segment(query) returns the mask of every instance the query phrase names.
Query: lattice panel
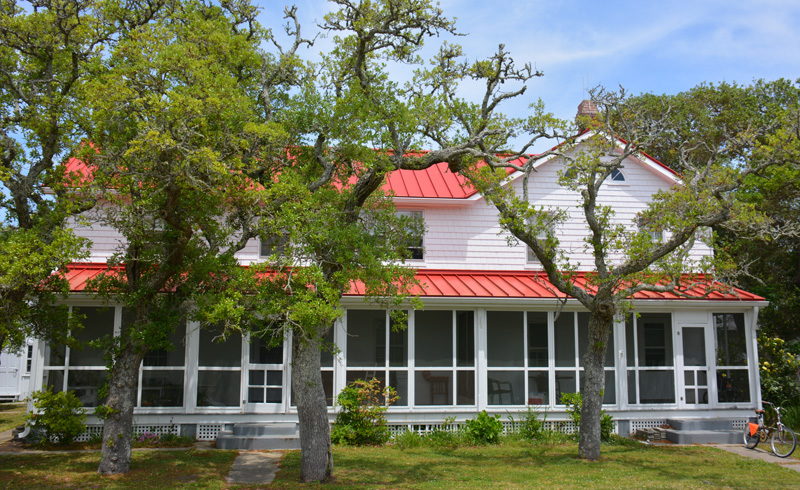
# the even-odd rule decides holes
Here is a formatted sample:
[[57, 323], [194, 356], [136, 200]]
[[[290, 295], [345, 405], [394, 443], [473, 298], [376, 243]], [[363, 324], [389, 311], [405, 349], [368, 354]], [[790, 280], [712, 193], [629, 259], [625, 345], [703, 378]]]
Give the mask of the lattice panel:
[[170, 424], [168, 425], [135, 425], [133, 430], [134, 434], [139, 435], [143, 434], [148, 433], [154, 434], [160, 436], [166, 434], [170, 434], [179, 435], [179, 425]]
[[196, 436], [197, 440], [215, 440], [218, 433], [224, 428], [224, 424], [197, 424], [197, 432]]
[[735, 419], [731, 421], [732, 429], [735, 430], [744, 430], [745, 427], [748, 422], [748, 419]]
[[638, 420], [631, 420], [631, 432], [634, 432], [639, 429], [654, 428], [658, 427], [667, 423], [667, 419], [640, 419]]
[[76, 442], [85, 442], [92, 438], [93, 435], [102, 436], [103, 430], [103, 425], [87, 425], [86, 431], [75, 439]]

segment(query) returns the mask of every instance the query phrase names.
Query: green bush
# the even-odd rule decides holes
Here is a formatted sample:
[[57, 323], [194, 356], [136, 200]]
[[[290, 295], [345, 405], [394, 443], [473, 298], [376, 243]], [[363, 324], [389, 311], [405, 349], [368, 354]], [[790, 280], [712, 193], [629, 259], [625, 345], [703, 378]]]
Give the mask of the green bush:
[[388, 407], [398, 399], [395, 390], [391, 387], [382, 388], [380, 380], [374, 378], [369, 381], [357, 380], [344, 388], [337, 397], [337, 402], [340, 407], [331, 434], [331, 439], [334, 444], [353, 445], [383, 445], [391, 438], [384, 414]]
[[411, 449], [420, 447], [425, 444], [424, 437], [417, 432], [408, 430], [400, 435], [395, 436], [394, 442], [398, 448], [403, 449]]
[[534, 411], [530, 406], [527, 411], [519, 426], [518, 432], [522, 438], [529, 441], [533, 441], [540, 437], [544, 428], [544, 422], [538, 419], [538, 413]]
[[[561, 402], [567, 406], [567, 411], [577, 430], [580, 430], [582, 402], [582, 395], [579, 393], [563, 393], [561, 397]], [[605, 442], [610, 441], [613, 430], [613, 419], [605, 410], [601, 410], [600, 417], [601, 440]]]
[[786, 407], [782, 409], [782, 422], [787, 426], [795, 430], [800, 430], [800, 406], [795, 405], [795, 406]]
[[759, 366], [762, 394], [762, 399], [766, 400], [781, 406], [790, 406], [800, 403], [800, 385], [797, 380], [797, 373], [800, 368], [800, 360], [795, 353], [798, 347], [794, 344], [790, 344], [777, 337], [772, 337], [762, 334], [758, 340], [760, 366]]
[[47, 441], [63, 444], [69, 444], [86, 430], [85, 420], [86, 416], [82, 403], [72, 391], [54, 393], [48, 388], [47, 390], [34, 392], [31, 396], [35, 410], [27, 415], [27, 421], [35, 432], [43, 432]]
[[484, 410], [479, 413], [475, 419], [468, 419], [465, 423], [465, 432], [472, 441], [478, 444], [494, 444], [498, 443], [503, 429], [503, 426], [499, 415], [491, 416]]

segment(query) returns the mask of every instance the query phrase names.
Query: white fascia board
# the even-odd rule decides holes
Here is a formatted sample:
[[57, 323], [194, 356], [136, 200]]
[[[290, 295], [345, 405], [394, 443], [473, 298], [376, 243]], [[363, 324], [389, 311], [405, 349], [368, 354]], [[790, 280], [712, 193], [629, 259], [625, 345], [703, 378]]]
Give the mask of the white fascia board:
[[418, 208], [441, 207], [455, 207], [464, 206], [468, 204], [471, 198], [428, 198], [406, 197], [393, 197], [392, 199], [396, 206], [400, 207], [409, 208], [420, 207]]
[[[569, 311], [587, 311], [577, 299], [568, 299], [564, 302], [553, 298], [492, 298], [470, 297], [420, 297], [426, 306], [443, 308], [450, 307], [493, 308], [563, 308]], [[636, 311], [661, 310], [668, 309], [672, 311], [685, 310], [721, 309], [746, 311], [754, 307], [762, 307], [769, 305], [767, 301], [704, 300], [633, 300], [633, 306]], [[361, 296], [344, 296], [342, 300], [342, 306], [360, 309], [368, 309], [375, 308], [378, 304], [367, 301]], [[405, 308], [409, 307], [408, 302], [400, 307]]]

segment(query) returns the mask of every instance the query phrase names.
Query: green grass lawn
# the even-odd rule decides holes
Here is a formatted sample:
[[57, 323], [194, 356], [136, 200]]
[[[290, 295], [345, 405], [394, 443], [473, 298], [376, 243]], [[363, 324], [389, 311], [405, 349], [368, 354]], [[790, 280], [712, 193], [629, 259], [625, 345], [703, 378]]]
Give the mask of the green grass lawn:
[[[720, 488], [730, 487], [775, 488], [800, 487], [800, 474], [773, 464], [743, 458], [717, 449], [705, 447], [651, 447], [633, 443], [604, 446], [602, 461], [588, 462], [576, 459], [576, 444], [554, 444], [528, 445], [520, 443], [508, 443], [500, 446], [447, 449], [418, 448], [402, 450], [394, 447], [378, 448], [336, 448], [334, 457], [336, 465], [335, 481], [325, 487], [336, 488], [517, 488], [536, 486], [560, 488], [629, 488], [644, 487], [695, 488], [699, 487]], [[99, 453], [0, 455], [0, 488], [209, 488], [214, 489], [229, 488], [225, 480], [236, 455], [235, 451], [207, 450], [183, 451], [138, 451], [134, 453], [134, 469], [127, 475], [103, 477], [96, 474]], [[299, 488], [299, 452], [288, 452], [273, 486], [277, 488]]]
[[[456, 449], [452, 450], [424, 448], [402, 450], [395, 448], [374, 449], [350, 448], [336, 448], [334, 458], [336, 469], [332, 488], [367, 487], [394, 488], [519, 488], [535, 486], [562, 488], [617, 488], [658, 487], [665, 488], [732, 487], [771, 488], [800, 487], [800, 473], [768, 463], [746, 459], [717, 449], [705, 447], [654, 447], [635, 444], [604, 446], [602, 461], [590, 462], [577, 460], [575, 444], [540, 445], [508, 444], [501, 446]], [[285, 459], [274, 486], [278, 488], [296, 487], [299, 476], [299, 453], [289, 453]]]
[[186, 450], [182, 451], [134, 451], [133, 469], [127, 474], [109, 477], [97, 475], [99, 452], [50, 454], [12, 455], [0, 455], [0, 488], [28, 489], [39, 488], [57, 488], [66, 489], [101, 488], [105, 489], [128, 488], [150, 489], [155, 488], [204, 488], [215, 489], [228, 488], [225, 479], [236, 456], [236, 451], [206, 450]]
[[0, 432], [12, 429], [24, 423], [25, 408], [26, 404], [24, 403], [2, 403], [0, 406]]

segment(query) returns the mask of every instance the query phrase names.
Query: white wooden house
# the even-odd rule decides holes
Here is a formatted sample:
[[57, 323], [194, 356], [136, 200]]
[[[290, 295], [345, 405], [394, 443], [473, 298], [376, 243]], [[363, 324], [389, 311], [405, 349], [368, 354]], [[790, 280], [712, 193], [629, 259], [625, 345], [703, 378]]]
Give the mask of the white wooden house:
[[[366, 304], [355, 289], [344, 299], [346, 310], [332, 333], [340, 354], [323, 356], [323, 378], [329, 403], [347, 381], [376, 376], [396, 388], [401, 400], [389, 410], [390, 425], [397, 430], [431, 427], [450, 415], [461, 421], [484, 409], [506, 416], [532, 407], [546, 412], [549, 423], [566, 419], [559, 394], [579, 390], [582, 368], [579, 364], [589, 317], [577, 302], [557, 293], [523, 245], [511, 246], [498, 224], [497, 211], [442, 163], [425, 171], [395, 171], [386, 183], [400, 211], [421, 214], [426, 228], [418, 258], [409, 262], [421, 278], [424, 309], [410, 312], [407, 329], [393, 332], [386, 312]], [[762, 298], [738, 289], [688, 299], [665, 293], [639, 293], [633, 301], [638, 317], [616, 322], [606, 361], [605, 409], [614, 417], [621, 433], [676, 417], [723, 417], [744, 420], [760, 402], [756, 338], [758, 310], [767, 304]], [[229, 423], [297, 420], [290, 393], [290, 337], [280, 349], [268, 349], [258, 342], [234, 337], [223, 344], [211, 343], [214, 334], [191, 321], [174, 334], [175, 351], [150, 353], [140, 370], [135, 423], [156, 432], [180, 430], [207, 440]], [[77, 335], [85, 340], [117, 331], [128, 315], [121, 307], [105, 307], [84, 290], [86, 281], [100, 272], [121, 242], [116, 231], [98, 226], [76, 225], [75, 231], [93, 242], [89, 262], [72, 265], [67, 275], [71, 285], [70, 307], [86, 315], [86, 327]], [[97, 402], [97, 390], [106, 372], [101, 353], [90, 349], [74, 350], [37, 343], [33, 368], [35, 385], [74, 390], [89, 407]], [[617, 220], [631, 226], [654, 192], [672, 187], [678, 177], [661, 163], [644, 156], [627, 160], [621, 171], [603, 185], [600, 200], [615, 207]], [[586, 226], [575, 195], [556, 183], [561, 161], [555, 158], [540, 163], [530, 182], [530, 197], [537, 205], [567, 208], [571, 218], [554, 232], [580, 270], [591, 270], [592, 261], [584, 246]], [[253, 241], [237, 255], [243, 265], [261, 261], [259, 242]], [[700, 241], [691, 254], [697, 260], [712, 252]], [[512, 174], [507, 185], [520, 186], [523, 180]]]
[[22, 401], [30, 395], [32, 386], [31, 381], [34, 359], [34, 341], [30, 338], [19, 350], [13, 351], [0, 351], [0, 401]]

